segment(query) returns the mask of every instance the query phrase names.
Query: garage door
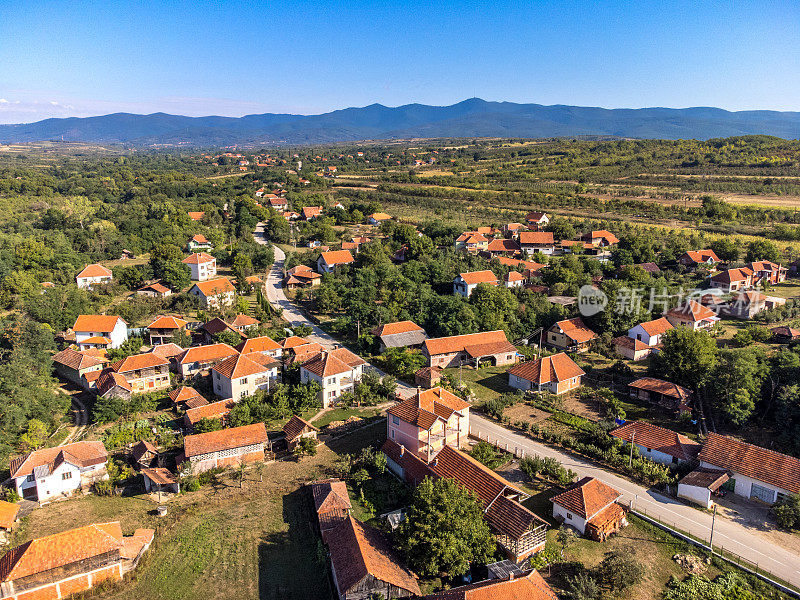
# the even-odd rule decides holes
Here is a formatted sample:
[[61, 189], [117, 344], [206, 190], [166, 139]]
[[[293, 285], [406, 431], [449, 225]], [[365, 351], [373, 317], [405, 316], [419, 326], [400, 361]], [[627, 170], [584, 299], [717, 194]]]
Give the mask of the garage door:
[[768, 504], [773, 504], [775, 497], [775, 490], [761, 486], [757, 484], [753, 483], [751, 486], [751, 492], [750, 496], [752, 500], [753, 499], [759, 500]]

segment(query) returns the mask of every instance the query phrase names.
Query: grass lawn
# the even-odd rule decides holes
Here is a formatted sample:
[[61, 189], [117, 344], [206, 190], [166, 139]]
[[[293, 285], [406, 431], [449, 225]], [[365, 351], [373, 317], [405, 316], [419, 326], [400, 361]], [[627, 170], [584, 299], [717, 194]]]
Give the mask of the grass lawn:
[[362, 408], [357, 408], [336, 408], [324, 413], [316, 420], [311, 424], [320, 429], [335, 421], [344, 421], [353, 416], [355, 416], [366, 419], [379, 415], [382, 410], [370, 407]]
[[[462, 380], [471, 388], [480, 403], [493, 399], [504, 393], [515, 391], [508, 384], [508, 377], [506, 373], [510, 367], [506, 366], [497, 367], [493, 366], [491, 367], [482, 367], [477, 370], [471, 367], [462, 367], [461, 373]], [[459, 374], [459, 368], [448, 368], [443, 371], [453, 376], [458, 382]]]
[[800, 280], [796, 279], [787, 279], [785, 282], [770, 286], [769, 290], [765, 292], [765, 294], [785, 298], [800, 297]]

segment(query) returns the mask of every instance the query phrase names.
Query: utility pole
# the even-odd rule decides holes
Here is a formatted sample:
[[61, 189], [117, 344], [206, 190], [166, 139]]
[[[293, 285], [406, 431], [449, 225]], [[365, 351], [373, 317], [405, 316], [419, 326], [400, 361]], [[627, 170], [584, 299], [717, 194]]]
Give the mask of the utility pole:
[[632, 468], [632, 460], [634, 444], [635, 434], [635, 429], [632, 433], [631, 438], [631, 447], [630, 451], [629, 468]]
[[710, 534], [709, 547], [713, 557], [713, 539], [715, 523], [715, 520], [717, 512], [717, 505], [715, 502], [714, 506], [712, 518], [711, 532]]

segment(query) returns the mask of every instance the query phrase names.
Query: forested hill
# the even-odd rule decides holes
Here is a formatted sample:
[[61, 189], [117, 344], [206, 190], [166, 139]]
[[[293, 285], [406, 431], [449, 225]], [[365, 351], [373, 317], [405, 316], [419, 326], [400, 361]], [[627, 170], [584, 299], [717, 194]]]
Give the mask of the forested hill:
[[190, 117], [160, 113], [145, 115], [121, 113], [85, 118], [50, 119], [28, 124], [0, 125], [0, 142], [11, 143], [57, 140], [110, 144], [121, 143], [137, 146], [172, 144], [200, 146], [277, 143], [305, 144], [377, 139], [480, 137], [540, 138], [574, 136], [614, 136], [634, 138], [679, 139], [704, 139], [752, 134], [764, 134], [789, 139], [800, 139], [800, 112], [754, 111], [731, 112], [716, 108], [669, 109], [665, 108], [611, 109], [559, 105], [549, 106], [503, 102], [488, 102], [475, 98], [445, 107], [413, 104], [393, 108], [377, 104], [359, 108], [349, 108], [318, 115], [266, 114], [231, 117]]

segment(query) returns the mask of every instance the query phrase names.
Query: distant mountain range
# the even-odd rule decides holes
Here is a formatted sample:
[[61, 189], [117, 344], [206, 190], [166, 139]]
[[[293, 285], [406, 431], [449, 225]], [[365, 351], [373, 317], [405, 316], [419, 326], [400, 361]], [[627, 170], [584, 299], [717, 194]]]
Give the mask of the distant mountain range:
[[703, 107], [679, 109], [658, 108], [612, 109], [558, 105], [550, 106], [504, 102], [489, 102], [475, 98], [449, 106], [433, 106], [413, 104], [393, 108], [375, 104], [361, 108], [350, 108], [317, 115], [271, 114], [249, 115], [238, 118], [217, 116], [191, 117], [158, 113], [147, 115], [120, 113], [84, 118], [54, 118], [28, 124], [0, 125], [0, 143], [15, 143], [57, 140], [103, 144], [125, 144], [130, 146], [179, 145], [199, 146], [327, 143], [363, 140], [423, 138], [495, 137], [536, 138], [582, 136], [612, 136], [633, 138], [680, 139], [703, 139], [753, 134], [764, 134], [789, 139], [800, 139], [800, 112], [756, 111], [732, 112], [716, 108]]

